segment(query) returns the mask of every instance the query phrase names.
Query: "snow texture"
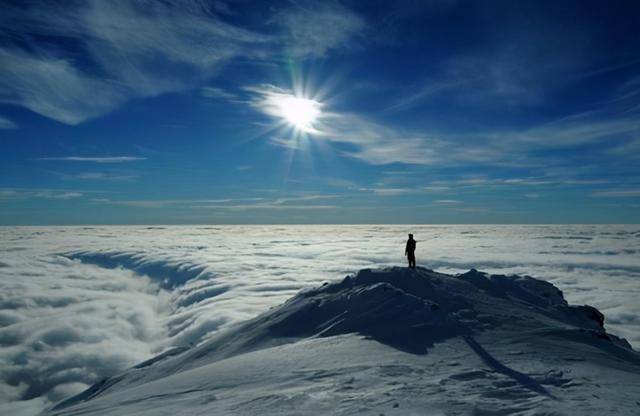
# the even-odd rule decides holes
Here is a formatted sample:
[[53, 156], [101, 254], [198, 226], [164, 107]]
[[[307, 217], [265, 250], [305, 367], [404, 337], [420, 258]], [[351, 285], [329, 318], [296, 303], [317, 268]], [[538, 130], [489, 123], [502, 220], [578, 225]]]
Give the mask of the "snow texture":
[[601, 414], [607, 410], [632, 414], [640, 409], [640, 355], [624, 340], [606, 332], [602, 313], [590, 306], [570, 306], [560, 291], [550, 283], [525, 276], [490, 275], [474, 270], [458, 275], [446, 275], [429, 270], [394, 267], [381, 269], [365, 269], [341, 281], [302, 291], [282, 305], [226, 330], [198, 346], [172, 350], [110, 378], [106, 378], [80, 394], [58, 403], [49, 413], [54, 415], [179, 414], [323, 414], [407, 414], [430, 411], [451, 415], [509, 413], [540, 414]]

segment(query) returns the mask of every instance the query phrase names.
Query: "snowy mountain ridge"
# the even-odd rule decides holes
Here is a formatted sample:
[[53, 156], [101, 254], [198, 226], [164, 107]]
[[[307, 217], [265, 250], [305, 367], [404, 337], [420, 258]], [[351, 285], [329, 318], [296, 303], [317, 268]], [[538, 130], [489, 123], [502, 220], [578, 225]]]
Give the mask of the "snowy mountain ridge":
[[97, 384], [87, 390], [56, 405], [49, 413], [58, 415], [95, 414], [192, 414], [210, 411], [219, 414], [369, 414], [478, 414], [489, 412], [536, 414], [553, 410], [563, 414], [591, 414], [614, 409], [633, 414], [640, 406], [632, 397], [640, 397], [640, 356], [626, 341], [606, 332], [603, 315], [594, 307], [568, 305], [559, 289], [550, 283], [527, 276], [489, 275], [472, 269], [465, 274], [449, 275], [425, 269], [390, 268], [364, 269], [343, 280], [302, 291], [283, 304], [220, 333], [198, 346], [175, 348]]

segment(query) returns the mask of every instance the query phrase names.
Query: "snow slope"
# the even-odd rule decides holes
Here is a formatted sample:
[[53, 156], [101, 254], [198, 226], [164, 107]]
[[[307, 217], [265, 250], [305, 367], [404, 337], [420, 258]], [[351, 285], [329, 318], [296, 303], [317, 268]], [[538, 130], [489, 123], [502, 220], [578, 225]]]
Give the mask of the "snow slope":
[[330, 414], [436, 414], [456, 415], [479, 414], [637, 414], [640, 410], [640, 355], [624, 340], [604, 331], [604, 316], [592, 306], [570, 306], [553, 284], [525, 276], [488, 275], [474, 270], [458, 275], [441, 274], [421, 267], [416, 270], [392, 267], [380, 269], [365, 269], [341, 281], [306, 290], [257, 317], [223, 330], [201, 345], [177, 347], [99, 383], [80, 394], [58, 403], [48, 414], [61, 415]]

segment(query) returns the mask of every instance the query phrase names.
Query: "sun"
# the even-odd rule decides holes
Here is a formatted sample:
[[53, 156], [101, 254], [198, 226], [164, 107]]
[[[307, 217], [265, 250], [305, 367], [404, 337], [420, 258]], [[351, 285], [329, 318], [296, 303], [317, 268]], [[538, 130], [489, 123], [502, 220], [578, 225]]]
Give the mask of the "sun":
[[298, 130], [309, 133], [315, 131], [314, 124], [321, 115], [321, 104], [314, 100], [306, 98], [298, 97], [291, 95], [285, 95], [278, 98], [276, 104], [278, 111], [278, 115], [284, 119], [290, 125]]

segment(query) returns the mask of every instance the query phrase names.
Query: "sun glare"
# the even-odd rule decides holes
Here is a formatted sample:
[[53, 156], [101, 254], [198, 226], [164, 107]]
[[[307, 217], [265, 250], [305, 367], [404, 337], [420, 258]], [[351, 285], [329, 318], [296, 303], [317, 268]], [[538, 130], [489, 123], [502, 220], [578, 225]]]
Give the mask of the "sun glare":
[[277, 105], [279, 110], [280, 116], [286, 120], [290, 125], [299, 130], [306, 132], [311, 132], [315, 130], [313, 123], [321, 116], [320, 103], [314, 100], [292, 96], [284, 96], [278, 100]]

